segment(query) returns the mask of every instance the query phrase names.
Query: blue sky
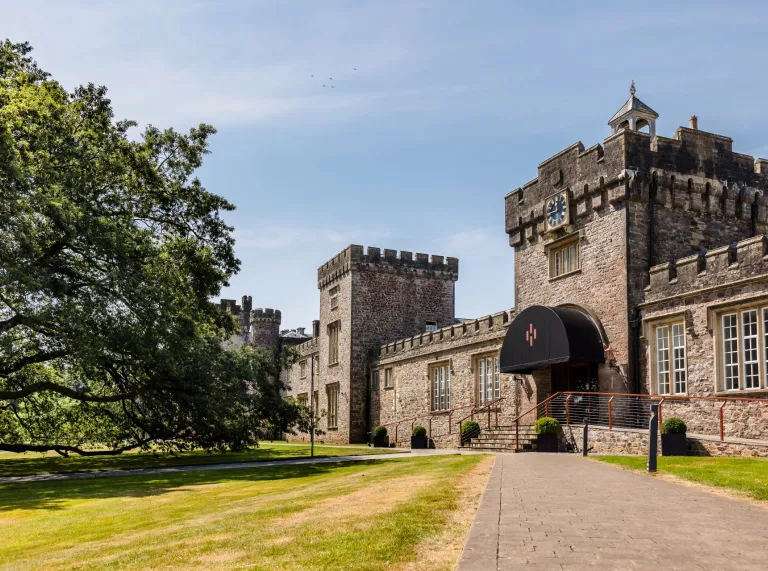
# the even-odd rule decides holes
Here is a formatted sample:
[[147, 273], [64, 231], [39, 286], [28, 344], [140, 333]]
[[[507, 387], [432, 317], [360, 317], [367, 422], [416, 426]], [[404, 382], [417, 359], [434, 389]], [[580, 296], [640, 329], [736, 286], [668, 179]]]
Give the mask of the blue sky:
[[735, 151], [768, 157], [765, 56], [768, 46], [764, 5], [759, 2], [605, 2], [417, 1], [133, 2], [0, 2], [0, 36], [33, 43], [38, 62], [69, 88], [88, 81], [108, 86], [117, 117], [181, 129], [206, 121], [219, 129], [200, 177], [208, 189], [229, 198], [238, 208], [226, 218], [235, 228], [242, 270], [222, 293], [226, 298], [252, 294], [255, 305], [282, 309], [284, 327], [308, 326], [318, 313], [316, 268], [351, 243], [460, 257], [460, 278], [457, 284], [457, 316], [475, 317], [513, 306], [513, 254], [504, 232], [503, 196], [535, 176], [538, 163], [580, 139], [588, 147], [609, 135], [606, 122], [627, 98], [630, 79], [637, 82], [637, 95], [660, 114], [656, 132], [668, 137], [695, 112], [701, 129], [733, 137]]

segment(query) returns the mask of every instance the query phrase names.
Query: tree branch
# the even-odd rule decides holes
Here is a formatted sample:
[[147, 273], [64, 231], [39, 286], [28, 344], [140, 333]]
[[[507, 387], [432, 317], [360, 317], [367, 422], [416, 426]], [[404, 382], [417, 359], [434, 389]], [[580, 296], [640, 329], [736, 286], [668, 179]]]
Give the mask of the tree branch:
[[24, 452], [45, 452], [54, 451], [65, 456], [69, 453], [75, 453], [84, 456], [100, 456], [117, 455], [121, 453], [144, 445], [154, 441], [156, 439], [145, 439], [117, 448], [105, 450], [86, 450], [76, 446], [54, 444], [50, 445], [18, 444], [8, 444], [0, 443], [0, 451], [15, 452], [19, 453]]
[[49, 382], [37, 382], [29, 385], [17, 391], [0, 391], [0, 400], [14, 400], [23, 398], [39, 392], [47, 391], [54, 392], [73, 399], [84, 402], [95, 402], [99, 403], [118, 402], [130, 399], [137, 395], [134, 393], [126, 393], [117, 395], [101, 396], [85, 394], [55, 383]]

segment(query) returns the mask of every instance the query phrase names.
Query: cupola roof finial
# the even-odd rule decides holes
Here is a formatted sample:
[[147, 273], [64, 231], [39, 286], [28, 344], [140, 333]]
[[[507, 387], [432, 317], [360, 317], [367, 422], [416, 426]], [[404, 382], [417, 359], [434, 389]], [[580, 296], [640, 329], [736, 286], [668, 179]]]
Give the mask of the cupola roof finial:
[[635, 84], [634, 80], [632, 80], [629, 92], [630, 93], [630, 97], [634, 97], [636, 92]]

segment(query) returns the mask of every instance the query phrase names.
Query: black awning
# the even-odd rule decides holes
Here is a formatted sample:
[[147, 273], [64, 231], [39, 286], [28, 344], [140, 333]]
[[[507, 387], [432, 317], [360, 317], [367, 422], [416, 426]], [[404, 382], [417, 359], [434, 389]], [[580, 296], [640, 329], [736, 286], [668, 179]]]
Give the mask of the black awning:
[[528, 373], [537, 368], [560, 363], [604, 363], [604, 351], [601, 335], [596, 325], [588, 316], [577, 309], [541, 306], [530, 306], [517, 315], [509, 326], [501, 349], [500, 368], [502, 373]]

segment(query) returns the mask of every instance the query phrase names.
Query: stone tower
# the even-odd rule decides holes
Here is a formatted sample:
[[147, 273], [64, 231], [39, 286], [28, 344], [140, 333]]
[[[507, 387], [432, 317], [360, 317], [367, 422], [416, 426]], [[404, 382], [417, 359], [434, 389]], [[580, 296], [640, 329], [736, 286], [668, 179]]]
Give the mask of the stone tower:
[[[366, 410], [368, 395], [367, 373], [372, 351], [388, 340], [412, 336], [424, 332], [427, 327], [441, 327], [452, 324], [454, 319], [455, 282], [458, 278], [458, 259], [440, 256], [392, 250], [351, 245], [318, 269], [318, 286], [320, 290], [319, 395], [321, 407], [327, 406], [327, 398], [338, 390], [338, 427], [328, 431], [328, 441], [363, 442], [368, 431]], [[331, 384], [330, 393], [321, 389]]]
[[281, 315], [281, 311], [270, 308], [260, 308], [250, 311], [250, 322], [249, 341], [253, 346], [270, 350], [275, 354], [279, 351]]

